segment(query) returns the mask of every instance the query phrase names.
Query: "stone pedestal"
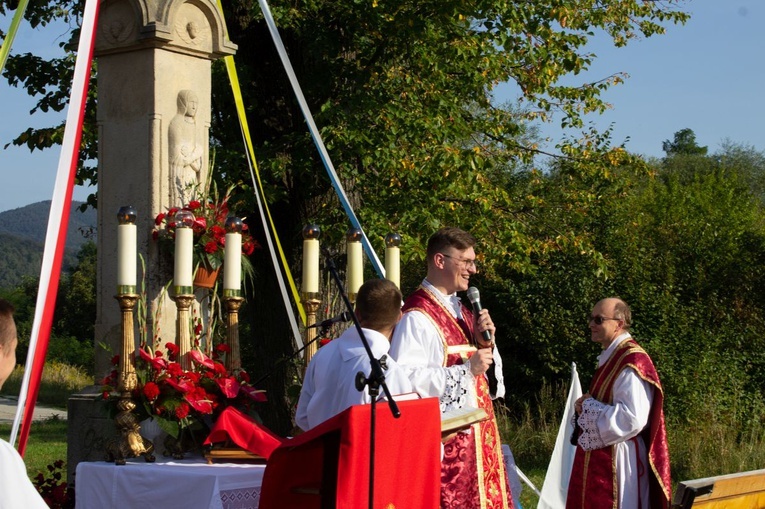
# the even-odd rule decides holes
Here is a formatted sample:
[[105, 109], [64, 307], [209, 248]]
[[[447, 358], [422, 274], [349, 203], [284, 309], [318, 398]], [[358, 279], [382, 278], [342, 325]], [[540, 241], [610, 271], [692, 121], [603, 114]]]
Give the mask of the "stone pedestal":
[[80, 393], [71, 396], [68, 402], [67, 461], [67, 475], [69, 480], [74, 479], [77, 464], [82, 461], [105, 461], [107, 443], [118, 436], [114, 419], [110, 417], [99, 386], [90, 386]]

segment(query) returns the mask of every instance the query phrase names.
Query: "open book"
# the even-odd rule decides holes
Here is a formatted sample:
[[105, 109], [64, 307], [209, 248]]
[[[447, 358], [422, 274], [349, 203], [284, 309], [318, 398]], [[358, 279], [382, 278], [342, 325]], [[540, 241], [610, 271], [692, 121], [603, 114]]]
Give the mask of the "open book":
[[[441, 429], [442, 435], [450, 434], [468, 428], [473, 424], [488, 419], [488, 414], [484, 409], [472, 407], [464, 407], [457, 409], [453, 409], [447, 412], [441, 413]], [[422, 397], [415, 392], [410, 392], [391, 396], [396, 402], [417, 399]], [[385, 399], [383, 394], [380, 399]]]
[[480, 408], [466, 407], [467, 408], [454, 409], [441, 414], [441, 428], [442, 434], [452, 433], [467, 428], [475, 423], [488, 419], [488, 414], [484, 409]]

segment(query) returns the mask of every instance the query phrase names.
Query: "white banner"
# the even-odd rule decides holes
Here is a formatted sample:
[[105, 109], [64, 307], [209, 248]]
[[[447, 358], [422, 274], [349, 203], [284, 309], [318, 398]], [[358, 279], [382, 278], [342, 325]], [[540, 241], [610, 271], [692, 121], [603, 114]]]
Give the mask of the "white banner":
[[582, 391], [575, 363], [572, 363], [571, 383], [564, 413], [560, 426], [554, 450], [548, 466], [537, 509], [565, 509], [570, 474], [572, 469], [576, 447], [570, 444], [570, 439], [573, 429], [571, 424], [575, 411], [574, 405], [577, 399], [582, 395]]

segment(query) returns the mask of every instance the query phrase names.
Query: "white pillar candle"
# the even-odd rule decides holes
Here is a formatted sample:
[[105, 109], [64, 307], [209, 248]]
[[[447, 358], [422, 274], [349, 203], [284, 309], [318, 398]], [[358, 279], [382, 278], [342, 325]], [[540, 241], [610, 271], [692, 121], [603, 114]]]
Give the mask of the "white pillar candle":
[[193, 232], [191, 228], [187, 227], [177, 227], [176, 232], [175, 257], [174, 276], [174, 287], [193, 287]]
[[359, 289], [363, 282], [363, 266], [362, 245], [360, 241], [352, 240], [347, 241], [347, 273], [348, 285], [347, 292], [354, 295], [357, 294]]
[[124, 287], [128, 286], [132, 287], [136, 287], [136, 276], [137, 228], [135, 224], [119, 224], [117, 227], [118, 231], [117, 240], [118, 249], [117, 280], [118, 287]]
[[385, 256], [385, 264], [386, 278], [400, 288], [400, 248], [396, 246], [394, 247], [386, 247]]
[[302, 292], [306, 294], [319, 292], [319, 259], [320, 247], [318, 238], [307, 238], [303, 240], [303, 260], [302, 283]]
[[385, 277], [396, 285], [400, 290], [400, 252], [401, 236], [396, 233], [389, 233], [385, 238], [385, 244], [386, 248], [385, 253]]
[[224, 263], [224, 290], [241, 290], [242, 250], [242, 234], [234, 232], [230, 232], [225, 234]]

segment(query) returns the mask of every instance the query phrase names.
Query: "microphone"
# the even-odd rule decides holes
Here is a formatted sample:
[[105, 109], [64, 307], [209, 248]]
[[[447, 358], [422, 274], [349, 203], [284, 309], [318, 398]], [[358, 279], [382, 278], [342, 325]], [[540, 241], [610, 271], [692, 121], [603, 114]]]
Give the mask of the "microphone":
[[[470, 287], [467, 291], [467, 296], [473, 307], [475, 314], [478, 315], [483, 308], [480, 301], [480, 295], [478, 289], [475, 287]], [[482, 336], [485, 342], [491, 342], [492, 340], [491, 333], [488, 329], [482, 332]]]
[[340, 314], [336, 316], [322, 321], [312, 325], [308, 326], [307, 329], [314, 328], [326, 328], [336, 323], [347, 322], [351, 320], [351, 314], [349, 311], [345, 311]]

